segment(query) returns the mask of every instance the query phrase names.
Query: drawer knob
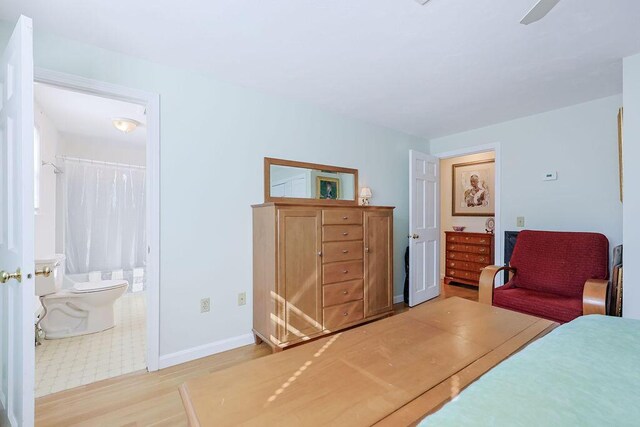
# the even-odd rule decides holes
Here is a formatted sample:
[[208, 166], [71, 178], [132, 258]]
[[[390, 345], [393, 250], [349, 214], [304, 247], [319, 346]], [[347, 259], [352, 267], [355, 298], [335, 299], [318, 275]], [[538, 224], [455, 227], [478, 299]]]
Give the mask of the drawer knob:
[[322, 252], [320, 251], [318, 251], [317, 254], [318, 256], [322, 256]]
[[485, 252], [485, 248], [480, 248], [480, 252]]
[[484, 244], [485, 242], [486, 244], [486, 239], [485, 241], [484, 239], [479, 242]]
[[343, 232], [342, 235], [344, 236], [346, 236], [350, 233], [346, 232]]
[[345, 316], [348, 316], [349, 313], [348, 312], [344, 312], [343, 315], [343, 316], [347, 317]]
[[344, 254], [346, 254], [350, 251], [346, 250], [342, 250], [343, 255]]
[[348, 295], [348, 291], [346, 290], [344, 290], [343, 293], [344, 295]]
[[469, 240], [469, 237], [465, 237], [465, 240]]
[[342, 218], [343, 220], [347, 220], [348, 218], [348, 216], [343, 216]]
[[346, 274], [348, 273], [348, 270], [343, 270], [343, 273]]

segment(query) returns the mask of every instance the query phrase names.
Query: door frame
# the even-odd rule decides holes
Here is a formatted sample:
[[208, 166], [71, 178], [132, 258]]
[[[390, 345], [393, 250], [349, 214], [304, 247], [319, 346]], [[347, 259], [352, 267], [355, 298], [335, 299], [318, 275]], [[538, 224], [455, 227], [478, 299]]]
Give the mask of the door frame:
[[160, 334], [160, 179], [160, 95], [92, 79], [74, 75], [36, 67], [34, 75], [34, 82], [46, 84], [73, 91], [142, 105], [146, 107], [147, 124], [146, 167], [146, 207], [147, 245], [146, 268], [146, 298], [147, 312], [146, 316], [147, 342], [147, 368], [149, 372], [159, 370]]
[[[495, 153], [495, 208], [494, 253], [494, 263], [497, 265], [503, 265], [503, 242], [504, 238], [503, 234], [501, 216], [501, 171], [502, 167], [501, 142], [494, 142], [475, 146], [471, 146], [449, 151], [431, 154], [441, 160], [456, 157], [491, 152]], [[440, 258], [442, 254], [440, 249], [438, 256]], [[499, 279], [495, 283], [502, 283]], [[440, 205], [440, 210], [443, 208]]]

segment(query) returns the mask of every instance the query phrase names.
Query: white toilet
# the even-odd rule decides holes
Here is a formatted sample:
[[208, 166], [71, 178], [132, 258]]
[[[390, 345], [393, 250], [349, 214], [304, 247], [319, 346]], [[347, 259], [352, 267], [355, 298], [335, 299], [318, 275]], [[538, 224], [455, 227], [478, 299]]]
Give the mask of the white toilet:
[[[48, 277], [37, 276], [35, 281], [36, 295], [40, 297], [44, 309], [44, 313], [40, 321], [40, 325], [44, 331], [46, 339], [58, 339], [99, 332], [115, 326], [114, 313], [114, 302], [125, 293], [129, 285], [127, 280], [97, 280], [85, 282], [76, 282], [69, 279], [64, 280], [64, 255], [57, 255], [50, 259], [36, 260], [36, 270], [41, 270], [45, 267], [49, 267], [53, 273]], [[72, 285], [66, 289], [62, 289], [63, 281], [68, 282]]]

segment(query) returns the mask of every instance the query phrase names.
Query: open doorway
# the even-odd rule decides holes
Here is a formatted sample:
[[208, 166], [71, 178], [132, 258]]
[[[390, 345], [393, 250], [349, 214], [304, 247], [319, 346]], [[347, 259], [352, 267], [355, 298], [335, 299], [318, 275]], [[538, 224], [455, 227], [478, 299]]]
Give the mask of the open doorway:
[[496, 240], [496, 235], [499, 205], [499, 189], [498, 180], [499, 174], [496, 170], [496, 149], [478, 152], [469, 149], [469, 154], [463, 152], [440, 155], [440, 242], [440, 275], [442, 293], [446, 296], [458, 296], [477, 301], [478, 284], [481, 271], [485, 266], [498, 263], [497, 248], [501, 245]]
[[[148, 170], [148, 159], [154, 159], [158, 148], [154, 123], [148, 124], [148, 105], [73, 87], [67, 83], [72, 79], [77, 86], [77, 78], [40, 72], [43, 76], [35, 85], [34, 178], [35, 226], [35, 257], [38, 270], [51, 270], [51, 275], [37, 277], [34, 318], [37, 341], [35, 375], [36, 397], [144, 369], [157, 370], [158, 322], [157, 267], [156, 252], [152, 253], [152, 244], [157, 238], [157, 221], [151, 213], [157, 199], [156, 163]], [[94, 81], [84, 81], [85, 89], [95, 85]]]

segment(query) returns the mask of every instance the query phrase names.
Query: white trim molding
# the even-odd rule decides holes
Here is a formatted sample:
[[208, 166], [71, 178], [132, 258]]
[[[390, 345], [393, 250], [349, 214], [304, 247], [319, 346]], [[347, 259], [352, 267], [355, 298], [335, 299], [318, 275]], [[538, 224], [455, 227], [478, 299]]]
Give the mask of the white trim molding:
[[35, 67], [34, 81], [83, 93], [142, 105], [146, 107], [147, 125], [146, 165], [147, 171], [147, 244], [146, 279], [147, 289], [146, 293], [147, 313], [147, 370], [152, 371], [159, 370], [160, 333], [160, 178], [160, 94], [152, 93], [78, 76]]
[[162, 369], [191, 361], [240, 347], [254, 344], [254, 338], [253, 334], [246, 334], [221, 340], [211, 343], [176, 352], [161, 356], [159, 360], [159, 368]]
[[401, 293], [400, 295], [395, 295], [393, 298], [393, 302], [394, 304], [403, 303], [404, 301], [404, 297]]

